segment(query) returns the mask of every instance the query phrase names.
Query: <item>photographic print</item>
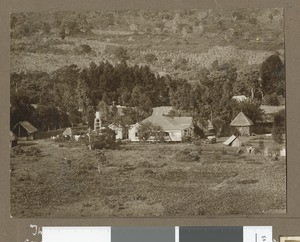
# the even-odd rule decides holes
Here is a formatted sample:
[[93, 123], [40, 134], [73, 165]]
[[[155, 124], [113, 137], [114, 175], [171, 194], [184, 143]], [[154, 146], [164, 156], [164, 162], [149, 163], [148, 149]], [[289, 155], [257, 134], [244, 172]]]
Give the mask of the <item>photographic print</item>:
[[280, 242], [300, 242], [300, 236], [293, 236], [287, 237], [281, 236], [280, 238]]
[[286, 214], [286, 158], [284, 17], [282, 8], [267, 9], [203, 10], [165, 10], [62, 12], [31, 12], [11, 14], [10, 51], [11, 71], [10, 76], [10, 174], [11, 216], [16, 218], [37, 217], [160, 217], [281, 214]]

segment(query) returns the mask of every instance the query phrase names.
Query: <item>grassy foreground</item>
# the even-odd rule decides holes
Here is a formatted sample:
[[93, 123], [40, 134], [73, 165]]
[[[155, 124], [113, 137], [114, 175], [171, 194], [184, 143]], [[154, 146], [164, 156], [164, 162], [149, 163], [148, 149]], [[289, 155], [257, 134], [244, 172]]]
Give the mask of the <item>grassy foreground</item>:
[[[286, 160], [281, 157], [277, 160], [265, 159], [262, 153], [237, 155], [236, 148], [224, 147], [221, 142], [216, 144], [205, 144], [200, 148], [191, 144], [144, 144], [136, 143], [122, 144], [119, 150], [106, 150], [100, 153], [96, 151], [88, 151], [85, 145], [73, 142], [60, 144], [50, 140], [37, 140], [21, 144], [21, 148], [25, 151], [35, 147], [42, 151], [38, 154], [31, 154], [25, 153], [11, 156], [11, 216], [16, 217], [37, 217], [128, 216], [194, 216], [205, 215], [211, 216], [218, 215], [277, 214], [286, 212]], [[258, 148], [258, 139], [250, 138], [248, 144]], [[272, 140], [265, 138], [265, 145], [274, 145]]]

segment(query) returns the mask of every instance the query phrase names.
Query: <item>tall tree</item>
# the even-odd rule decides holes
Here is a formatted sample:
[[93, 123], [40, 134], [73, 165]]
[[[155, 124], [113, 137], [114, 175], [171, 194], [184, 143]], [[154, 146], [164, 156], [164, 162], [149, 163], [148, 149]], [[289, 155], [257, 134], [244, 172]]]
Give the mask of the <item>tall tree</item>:
[[266, 94], [271, 94], [275, 92], [275, 93], [279, 94], [284, 95], [284, 66], [278, 54], [277, 54], [269, 56], [263, 63], [262, 62], [261, 69], [262, 89], [265, 95]]

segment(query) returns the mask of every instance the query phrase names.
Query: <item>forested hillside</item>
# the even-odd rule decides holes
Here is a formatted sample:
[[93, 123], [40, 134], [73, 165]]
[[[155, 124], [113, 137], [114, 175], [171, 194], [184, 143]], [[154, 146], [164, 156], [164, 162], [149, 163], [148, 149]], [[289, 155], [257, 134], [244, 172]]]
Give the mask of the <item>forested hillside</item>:
[[148, 64], [155, 71], [195, 80], [198, 72], [203, 67], [209, 67], [213, 61], [225, 62], [232, 61], [240, 67], [251, 64], [261, 64], [264, 59], [278, 50], [282, 61], [284, 47], [283, 14], [282, 9], [254, 10], [247, 9], [236, 11], [210, 11], [202, 12], [197, 10], [181, 11], [139, 11], [105, 12], [83, 12], [27, 13], [11, 15], [11, 33], [12, 71], [27, 70], [42, 70], [46, 72], [52, 71], [64, 65], [76, 64], [80, 67], [87, 67], [92, 60], [96, 63], [103, 60], [108, 60], [112, 63], [116, 62], [118, 58], [115, 54], [116, 49], [121, 46], [125, 48], [128, 54], [128, 62], [132, 64]]
[[[285, 85], [283, 23], [282, 9], [264, 10], [213, 11], [202, 12], [197, 10], [181, 11], [145, 11], [53, 13], [24, 13], [11, 15], [11, 126], [21, 120], [28, 120], [42, 129], [80, 123], [92, 123], [95, 110], [103, 110], [110, 122], [115, 122], [123, 125], [135, 123], [150, 114], [153, 106], [172, 105], [178, 113], [191, 115], [201, 123], [212, 117], [220, 123], [227, 124], [242, 108], [253, 121], [260, 119], [259, 108], [260, 103], [279, 105], [284, 96]], [[108, 107], [115, 104], [127, 106], [126, 115], [121, 118], [108, 111]], [[253, 99], [251, 103], [239, 104], [232, 101], [232, 95], [245, 95]], [[36, 109], [31, 104], [37, 104]]]

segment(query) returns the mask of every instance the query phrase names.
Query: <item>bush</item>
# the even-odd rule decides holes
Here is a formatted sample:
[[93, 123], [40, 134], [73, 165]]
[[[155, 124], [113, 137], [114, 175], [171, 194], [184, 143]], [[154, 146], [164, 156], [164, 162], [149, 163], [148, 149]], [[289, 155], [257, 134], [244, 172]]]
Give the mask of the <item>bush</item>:
[[75, 169], [76, 173], [79, 175], [83, 175], [89, 173], [90, 171], [94, 171], [98, 169], [96, 164], [92, 161], [91, 160], [87, 160], [87, 161], [82, 162], [77, 165]]
[[227, 150], [223, 149], [222, 151], [222, 155], [227, 155], [228, 154]]
[[164, 142], [164, 133], [163, 129], [159, 126], [154, 125], [151, 123], [149, 122], [145, 122], [147, 123], [142, 123], [138, 129], [138, 136], [141, 141], [146, 141], [150, 139], [150, 138], [157, 142]]
[[193, 144], [194, 145], [198, 147], [201, 147], [202, 146], [202, 142], [200, 137], [195, 137], [192, 142]]
[[279, 101], [278, 97], [276, 93], [272, 93], [274, 94], [266, 94], [264, 98], [263, 102], [265, 105], [269, 105], [276, 106], [280, 104]]
[[92, 48], [90, 46], [86, 44], [83, 44], [79, 46], [74, 49], [75, 54], [79, 54], [77, 55], [84, 54], [88, 54], [92, 52]]
[[41, 151], [40, 149], [35, 147], [32, 147], [30, 148], [25, 151], [27, 157], [28, 156], [39, 156], [41, 155]]
[[[117, 143], [115, 137], [115, 133], [113, 130], [107, 129], [98, 134], [99, 135], [92, 135], [91, 138], [91, 145], [92, 149], [116, 149], [119, 147], [120, 143], [118, 141]], [[85, 141], [88, 145], [88, 136]]]
[[21, 155], [26, 152], [21, 148], [21, 147], [19, 144], [18, 146], [11, 148], [11, 153], [12, 157], [14, 155]]
[[157, 59], [157, 58], [155, 54], [147, 54], [145, 55], [145, 59], [148, 63], [152, 63], [158, 60]]
[[182, 138], [182, 142], [185, 143], [190, 143], [192, 141], [192, 137], [190, 136], [185, 136]]
[[176, 156], [178, 161], [183, 162], [190, 162], [199, 161], [200, 159], [201, 151], [194, 151], [187, 149], [183, 149], [185, 150], [181, 150], [177, 152]]
[[106, 158], [105, 154], [101, 151], [98, 150], [96, 154], [95, 155], [98, 161], [98, 164], [105, 165], [109, 165], [109, 163], [107, 159]]
[[258, 148], [262, 150], [264, 149], [264, 142], [260, 137], [259, 141]]
[[82, 51], [86, 53], [90, 53], [92, 50], [92, 49], [89, 45], [85, 44], [83, 44], [79, 47], [81, 47]]
[[284, 131], [285, 133], [285, 112], [283, 111], [281, 111], [276, 114], [275, 113], [274, 120], [272, 134], [272, 136], [275, 142], [280, 144], [283, 143], [283, 136], [282, 138]]
[[67, 142], [71, 139], [68, 137], [58, 137], [54, 139], [54, 141], [59, 143], [62, 142]]

